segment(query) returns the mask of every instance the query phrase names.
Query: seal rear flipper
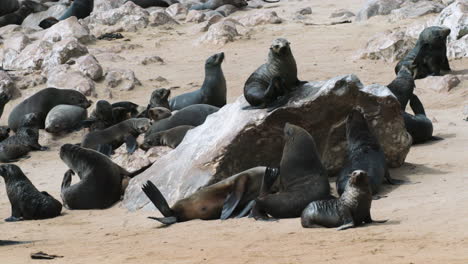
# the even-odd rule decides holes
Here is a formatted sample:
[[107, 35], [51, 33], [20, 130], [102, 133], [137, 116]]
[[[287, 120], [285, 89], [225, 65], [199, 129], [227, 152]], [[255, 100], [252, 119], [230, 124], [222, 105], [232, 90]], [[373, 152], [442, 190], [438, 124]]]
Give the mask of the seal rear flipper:
[[177, 223], [177, 218], [175, 216], [171, 216], [169, 217], [165, 217], [161, 218], [155, 217], [147, 217], [150, 219], [156, 220], [160, 222], [165, 225], [171, 225]]
[[9, 216], [11, 217], [4, 219], [5, 222], [14, 222], [21, 221], [24, 219], [17, 217], [13, 216]]
[[147, 181], [142, 187], [143, 191], [150, 200], [158, 209], [165, 217], [175, 217], [173, 212], [168, 205], [166, 200], [159, 190], [151, 181]]
[[111, 145], [107, 144], [102, 144], [102, 145], [100, 144], [97, 149], [97, 151], [109, 157], [112, 155], [113, 150]]
[[[395, 179], [391, 178], [389, 173], [387, 169], [385, 175], [386, 176], [384, 176], [388, 184], [395, 185], [413, 184], [416, 184], [420, 182], [412, 182], [404, 180]], [[387, 196], [382, 196], [385, 197]], [[380, 196], [379, 198], [381, 198]]]
[[127, 147], [127, 151], [129, 154], [133, 154], [136, 150], [138, 148], [138, 144], [136, 138], [134, 136], [130, 135], [128, 137], [127, 135], [125, 142]]
[[344, 224], [337, 228], [338, 231], [344, 230], [355, 227], [355, 226], [354, 222], [351, 222]]
[[443, 140], [445, 139], [437, 136], [431, 136], [430, 140], [432, 141], [436, 141]]
[[373, 195], [372, 198], [372, 200], [378, 200], [383, 198], [387, 198], [389, 196], [381, 195]]
[[233, 185], [234, 188], [227, 196], [224, 202], [221, 215], [220, 218], [221, 220], [225, 220], [229, 218], [235, 210], [243, 195], [245, 190], [245, 186], [247, 182], [248, 177], [241, 177], [241, 179], [240, 177], [234, 186]]
[[75, 173], [71, 170], [67, 170], [64, 175], [64, 176], [62, 183], [61, 188], [62, 192], [65, 188], [67, 188], [71, 185], [72, 177]]

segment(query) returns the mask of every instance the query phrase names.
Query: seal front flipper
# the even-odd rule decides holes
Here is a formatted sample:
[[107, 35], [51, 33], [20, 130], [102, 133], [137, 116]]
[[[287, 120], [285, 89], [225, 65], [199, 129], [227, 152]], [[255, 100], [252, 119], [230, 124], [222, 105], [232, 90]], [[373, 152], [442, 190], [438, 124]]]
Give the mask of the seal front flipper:
[[177, 218], [174, 216], [170, 216], [172, 217], [165, 217], [161, 218], [155, 217], [147, 217], [150, 219], [156, 220], [160, 222], [165, 225], [171, 225], [177, 223]]
[[151, 181], [147, 181], [142, 187], [143, 191], [150, 200], [166, 218], [169, 217], [176, 217], [173, 212], [168, 205], [166, 200], [159, 190]]
[[377, 195], [373, 195], [372, 198], [372, 200], [378, 200], [383, 198], [387, 198], [388, 196]]
[[136, 138], [134, 136], [130, 135], [128, 137], [127, 135], [125, 142], [127, 147], [127, 151], [129, 154], [133, 154], [136, 150], [138, 148], [138, 144]]
[[11, 216], [10, 217], [5, 219], [5, 222], [13, 222], [22, 221], [22, 219], [17, 217]]
[[373, 220], [370, 215], [370, 213], [364, 220], [365, 223], [385, 223], [389, 220], [388, 219], [384, 220]]
[[445, 139], [437, 136], [431, 136], [430, 140], [435, 141], [443, 140]]
[[67, 188], [71, 185], [72, 177], [75, 173], [71, 170], [70, 169], [65, 172], [61, 187], [62, 192], [65, 188]]
[[221, 215], [220, 218], [221, 220], [225, 220], [229, 218], [236, 208], [241, 199], [243, 195], [245, 190], [245, 186], [247, 183], [247, 177], [241, 177], [236, 183], [233, 190], [229, 193], [224, 202]]
[[97, 151], [109, 157], [112, 155], [113, 150], [111, 145], [107, 144], [100, 144], [97, 149]]
[[344, 224], [338, 227], [337, 230], [339, 231], [344, 230], [355, 227], [356, 226], [354, 221], [353, 218], [352, 213], [348, 210], [345, 209], [344, 213], [343, 211], [344, 217], [343, 215], [344, 220]]
[[255, 203], [255, 200], [251, 200], [253, 201], [250, 201], [247, 205], [235, 218], [240, 218], [244, 217], [248, 215], [252, 209]]
[[413, 184], [416, 184], [420, 182], [412, 182], [404, 180], [395, 179], [391, 178], [389, 173], [387, 169], [385, 176], [384, 176], [388, 184], [395, 185]]

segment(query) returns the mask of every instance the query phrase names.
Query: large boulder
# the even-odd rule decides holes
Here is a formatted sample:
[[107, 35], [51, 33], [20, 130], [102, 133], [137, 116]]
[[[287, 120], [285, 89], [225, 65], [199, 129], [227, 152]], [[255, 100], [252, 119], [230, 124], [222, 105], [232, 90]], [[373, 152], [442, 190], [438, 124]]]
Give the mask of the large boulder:
[[10, 70], [37, 70], [41, 69], [45, 55], [50, 53], [53, 47], [51, 43], [47, 41], [36, 41], [26, 46], [21, 52], [19, 52], [13, 49], [8, 49], [4, 50], [3, 61], [3, 68]]
[[444, 5], [433, 1], [423, 1], [413, 2], [409, 1], [404, 4], [401, 8], [391, 11], [391, 15], [390, 20], [393, 21], [398, 21], [403, 19], [420, 17], [421, 16], [428, 14], [441, 12], [445, 7]]
[[286, 105], [269, 113], [265, 109], [252, 110], [243, 110], [248, 104], [242, 96], [233, 103], [225, 106], [207, 118], [204, 124], [189, 131], [179, 146], [159, 159], [147, 170], [131, 180], [124, 197], [123, 205], [131, 211], [146, 207], [154, 208], [141, 190], [142, 183], [151, 180], [159, 188], [170, 204], [195, 192], [198, 188], [215, 183], [234, 174], [256, 166], [279, 166], [283, 148], [283, 128], [286, 122], [301, 126], [313, 135], [323, 162], [331, 175], [337, 173], [343, 165], [346, 153], [345, 121], [350, 110], [356, 107], [363, 109], [375, 134], [379, 139], [390, 167], [397, 167], [403, 164], [412, 142], [411, 136], [406, 132], [398, 101], [385, 86], [375, 85], [364, 87], [355, 75], [346, 75], [320, 82], [310, 82], [296, 89], [292, 97]]
[[356, 21], [361, 21], [369, 19], [371, 17], [379, 15], [386, 15], [390, 14], [392, 10], [400, 8], [400, 6], [406, 1], [402, 0], [367, 0], [363, 7], [358, 13], [356, 17]]
[[377, 34], [370, 38], [364, 49], [358, 51], [356, 58], [360, 59], [383, 60], [387, 62], [394, 62], [399, 60], [403, 58], [414, 47], [416, 40], [403, 31], [394, 31], [389, 30]]
[[89, 29], [84, 23], [80, 23], [76, 17], [72, 15], [72, 17], [66, 19], [59, 22], [48, 29], [44, 31], [42, 39], [51, 42], [57, 42], [67, 38], [75, 38], [81, 43], [88, 43], [95, 39], [91, 34]]
[[458, 40], [468, 34], [468, 0], [459, 0], [454, 2], [443, 10], [437, 17], [435, 21], [435, 25], [439, 25], [447, 27], [451, 29], [451, 32], [448, 38], [449, 42]]
[[41, 21], [49, 17], [53, 17], [58, 18], [62, 15], [64, 14], [68, 7], [67, 5], [59, 4], [50, 7], [48, 10], [31, 14], [24, 19], [22, 23], [23, 28], [24, 27], [29, 27], [33, 28], [40, 29], [39, 24]]

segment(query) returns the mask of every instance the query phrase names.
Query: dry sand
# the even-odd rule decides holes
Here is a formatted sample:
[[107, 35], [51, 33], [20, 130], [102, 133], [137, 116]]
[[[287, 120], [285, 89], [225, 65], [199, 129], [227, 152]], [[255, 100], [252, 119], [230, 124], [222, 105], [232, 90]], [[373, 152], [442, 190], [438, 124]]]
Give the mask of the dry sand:
[[[434, 120], [435, 134], [445, 140], [412, 147], [403, 167], [391, 170], [392, 177], [421, 183], [411, 185], [393, 186], [384, 185], [384, 193], [389, 197], [373, 202], [372, 213], [374, 219], [390, 219], [386, 224], [371, 225], [339, 232], [334, 229], [303, 229], [298, 218], [265, 223], [247, 219], [223, 221], [192, 221], [163, 228], [156, 222], [145, 217], [159, 213], [145, 211], [129, 212], [118, 204], [107, 210], [75, 211], [64, 210], [62, 216], [54, 219], [12, 223], [0, 222], [0, 239], [35, 241], [28, 244], [0, 247], [0, 263], [5, 264], [37, 262], [30, 259], [30, 254], [38, 251], [65, 256], [50, 263], [337, 263], [468, 263], [468, 194], [466, 187], [468, 180], [468, 122], [462, 120], [462, 111], [468, 100], [467, 80], [449, 93], [437, 93], [426, 88], [418, 80], [416, 91], [425, 105], [428, 116]], [[324, 80], [341, 74], [355, 73], [364, 84], [376, 83], [387, 84], [394, 78], [393, 68], [395, 63], [351, 59], [357, 50], [363, 47], [370, 36], [380, 31], [410, 24], [416, 20], [407, 20], [389, 24], [386, 17], [376, 17], [364, 23], [356, 23], [333, 26], [306, 26], [292, 21], [292, 13], [301, 7], [313, 7], [312, 22], [325, 23], [332, 11], [342, 7], [356, 12], [365, 1], [347, 0], [340, 1], [309, 1], [272, 4], [280, 17], [288, 19], [284, 24], [260, 26], [255, 29], [250, 39], [237, 41], [221, 47], [193, 46], [192, 42], [202, 34], [195, 33], [193, 24], [178, 26], [172, 30], [152, 28], [135, 33], [123, 33], [130, 41], [99, 41], [89, 48], [109, 48], [123, 44], [137, 44], [143, 46], [118, 53], [127, 60], [116, 62], [101, 60], [103, 66], [133, 69], [143, 85], [130, 92], [114, 91], [112, 101], [129, 100], [145, 105], [157, 82], [148, 80], [161, 75], [170, 81], [165, 87], [181, 86], [173, 91], [174, 95], [197, 88], [203, 81], [203, 65], [206, 58], [215, 52], [224, 51], [226, 56], [223, 68], [227, 81], [229, 101], [233, 101], [242, 93], [243, 83], [254, 69], [265, 61], [271, 39], [285, 37], [292, 42], [292, 49], [297, 61], [300, 80]], [[58, 156], [59, 146], [65, 142], [78, 142], [83, 132], [79, 132], [60, 140], [42, 139], [44, 144], [52, 148], [48, 152], [31, 152], [31, 158], [17, 163], [37, 187], [59, 198], [62, 178], [67, 168]], [[10, 205], [5, 192], [4, 181], [0, 181], [0, 218], [7, 218], [10, 214]], [[143, 66], [137, 63], [137, 57], [160, 55], [167, 64]], [[456, 72], [468, 73], [468, 59], [449, 61]], [[0, 123], [6, 124], [7, 117], [13, 106], [19, 103], [19, 99], [8, 104]], [[102, 84], [98, 88], [99, 97], [105, 99]], [[43, 87], [24, 91], [24, 97]]]

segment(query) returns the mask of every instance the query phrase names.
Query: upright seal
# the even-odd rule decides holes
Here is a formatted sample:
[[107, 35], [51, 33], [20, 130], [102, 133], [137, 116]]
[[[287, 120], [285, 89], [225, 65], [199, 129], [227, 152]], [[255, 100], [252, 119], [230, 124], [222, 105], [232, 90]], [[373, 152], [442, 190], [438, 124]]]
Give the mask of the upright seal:
[[331, 227], [338, 227], [338, 230], [343, 230], [361, 225], [364, 223], [385, 223], [387, 220], [378, 221], [372, 220], [370, 211], [372, 200], [372, 196], [369, 183], [369, 178], [364, 170], [356, 170], [351, 173], [350, 178], [346, 186], [344, 193], [337, 199], [315, 201], [309, 204], [303, 212], [301, 218], [302, 227], [307, 228], [314, 227], [315, 225], [319, 225], [330, 228]]
[[200, 89], [195, 91], [177, 96], [169, 100], [170, 108], [172, 111], [179, 110], [191, 105], [198, 104], [206, 104], [218, 107], [223, 107], [226, 103], [226, 81], [222, 72], [221, 65], [224, 59], [224, 53], [222, 52], [211, 56], [206, 60], [205, 67], [205, 79]]
[[62, 208], [62, 204], [46, 192], [39, 192], [18, 166], [11, 164], [0, 165], [0, 176], [4, 177], [7, 194], [11, 204], [12, 212], [11, 216], [4, 221], [10, 222], [23, 220], [40, 219], [52, 218], [60, 215]]
[[[265, 174], [259, 197], [255, 201], [251, 214], [255, 219], [268, 220], [268, 214], [275, 218], [290, 218], [299, 217], [304, 209], [311, 201], [322, 200], [331, 198], [330, 191], [330, 187], [327, 173], [319, 157], [314, 140], [310, 134], [304, 129], [294, 125], [287, 123], [284, 128], [285, 143], [280, 166], [280, 170], [275, 173]], [[271, 188], [275, 181], [279, 173], [279, 191], [276, 193], [271, 193]]]
[[278, 98], [282, 96], [285, 96], [297, 86], [300, 82], [297, 77], [297, 68], [296, 63], [290, 48], [290, 42], [283, 38], [279, 38], [274, 40], [270, 48], [270, 50], [267, 63], [263, 64], [248, 78], [244, 86], [244, 97], [251, 106], [263, 108], [272, 106], [284, 103], [285, 102], [277, 102]]

